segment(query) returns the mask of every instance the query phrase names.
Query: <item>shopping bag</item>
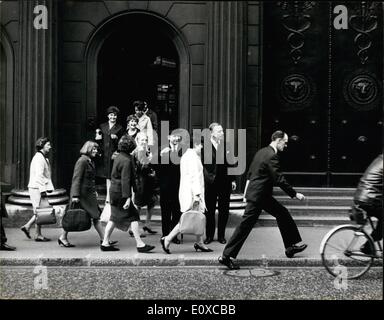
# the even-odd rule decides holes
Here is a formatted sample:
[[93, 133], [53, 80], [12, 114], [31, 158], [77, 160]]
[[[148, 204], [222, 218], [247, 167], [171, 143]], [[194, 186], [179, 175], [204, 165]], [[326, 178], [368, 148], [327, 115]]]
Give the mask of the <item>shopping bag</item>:
[[203, 235], [205, 231], [206, 223], [206, 218], [204, 214], [199, 210], [198, 211], [198, 206], [192, 206], [194, 207], [190, 210], [183, 213], [180, 218], [180, 233], [182, 234], [186, 234]]
[[101, 222], [106, 224], [110, 220], [111, 212], [111, 205], [108, 203], [106, 203], [100, 217], [100, 220]]

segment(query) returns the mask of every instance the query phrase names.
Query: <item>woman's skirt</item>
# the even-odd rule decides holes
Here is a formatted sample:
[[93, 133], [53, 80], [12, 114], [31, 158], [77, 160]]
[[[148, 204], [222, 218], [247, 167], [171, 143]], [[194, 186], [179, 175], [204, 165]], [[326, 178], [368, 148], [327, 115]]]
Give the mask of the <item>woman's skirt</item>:
[[116, 227], [121, 230], [123, 231], [127, 231], [132, 221], [140, 221], [139, 211], [135, 208], [131, 200], [130, 206], [126, 209], [122, 208], [125, 203], [126, 199], [121, 199], [118, 201], [111, 201], [111, 212], [110, 221], [114, 222]]

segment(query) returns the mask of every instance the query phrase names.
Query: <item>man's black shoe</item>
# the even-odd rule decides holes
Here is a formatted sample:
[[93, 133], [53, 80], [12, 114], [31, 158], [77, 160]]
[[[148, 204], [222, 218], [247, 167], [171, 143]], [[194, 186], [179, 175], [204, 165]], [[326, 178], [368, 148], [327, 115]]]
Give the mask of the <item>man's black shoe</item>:
[[372, 255], [376, 253], [371, 249], [371, 248], [369, 244], [369, 242], [366, 242], [365, 244], [360, 247], [360, 251], [365, 254], [368, 255]]
[[220, 256], [218, 259], [219, 263], [220, 263], [226, 266], [231, 270], [236, 270], [240, 269], [239, 265], [238, 265], [229, 258], [231, 257]]
[[137, 247], [137, 251], [140, 253], [145, 253], [150, 251], [154, 249], [155, 247], [156, 246], [148, 245], [147, 244], [143, 247]]
[[222, 244], [226, 244], [226, 239], [224, 238], [218, 238], [218, 242]]
[[102, 251], [119, 251], [120, 249], [116, 247], [112, 246], [106, 246], [100, 245], [101, 252]]
[[285, 250], [285, 253], [288, 258], [292, 258], [294, 255], [295, 254], [304, 251], [307, 247], [307, 245], [305, 244], [299, 246], [293, 245], [289, 247]]
[[210, 244], [213, 240], [213, 238], [209, 237], [205, 239], [204, 244]]
[[15, 251], [16, 249], [16, 248], [5, 243], [1, 244], [0, 250], [3, 251]]

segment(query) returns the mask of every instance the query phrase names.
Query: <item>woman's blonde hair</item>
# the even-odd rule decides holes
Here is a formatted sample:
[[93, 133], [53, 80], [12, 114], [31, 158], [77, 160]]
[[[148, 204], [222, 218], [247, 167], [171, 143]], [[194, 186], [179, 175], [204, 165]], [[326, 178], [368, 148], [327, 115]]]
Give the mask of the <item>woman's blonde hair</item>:
[[96, 142], [92, 141], [86, 141], [80, 150], [80, 154], [90, 156], [94, 147], [98, 148], [99, 146]]
[[136, 145], [138, 145], [139, 139], [142, 137], [144, 137], [148, 139], [148, 138], [147, 134], [141, 131], [142, 132], [138, 132], [135, 138]]

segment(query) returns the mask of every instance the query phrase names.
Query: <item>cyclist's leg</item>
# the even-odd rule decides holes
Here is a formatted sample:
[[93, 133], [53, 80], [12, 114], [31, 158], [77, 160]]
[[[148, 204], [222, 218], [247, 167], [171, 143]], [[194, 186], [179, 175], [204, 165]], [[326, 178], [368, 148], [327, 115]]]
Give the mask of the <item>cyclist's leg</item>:
[[380, 207], [376, 208], [374, 208], [370, 211], [368, 211], [368, 214], [377, 218], [378, 219], [376, 227], [372, 232], [371, 235], [374, 241], [381, 241], [379, 240], [383, 239], [382, 218], [383, 213], [382, 212], [382, 208]]
[[[360, 207], [367, 212], [367, 215], [371, 217], [375, 217], [379, 220], [378, 221], [375, 229], [374, 227], [371, 233], [371, 236], [374, 241], [378, 241], [382, 239], [383, 238], [382, 231], [382, 209], [377, 207], [370, 206], [364, 203], [359, 203]], [[369, 242], [368, 241], [361, 247], [361, 251], [366, 254], [372, 254], [375, 253], [371, 251]]]

